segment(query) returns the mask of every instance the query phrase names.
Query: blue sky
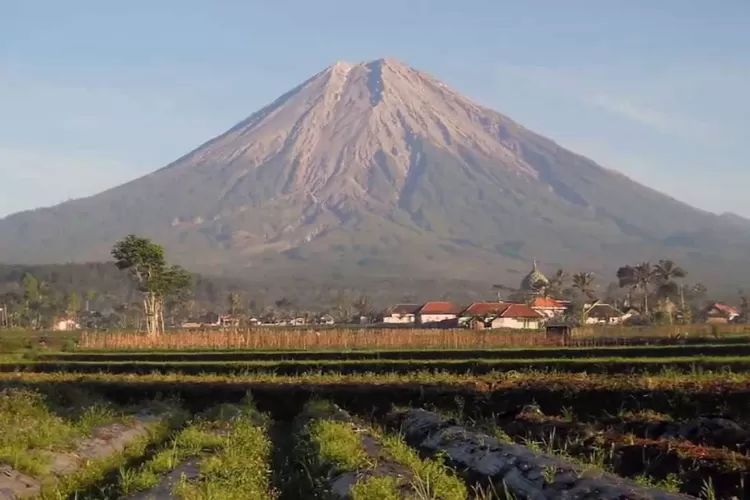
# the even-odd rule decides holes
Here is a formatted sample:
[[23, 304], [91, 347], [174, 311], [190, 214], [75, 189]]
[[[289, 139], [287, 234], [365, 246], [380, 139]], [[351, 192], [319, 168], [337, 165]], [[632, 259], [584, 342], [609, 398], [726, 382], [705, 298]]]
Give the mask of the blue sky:
[[750, 141], [750, 0], [653, 0], [383, 0], [376, 2], [333, 0], [175, 0], [112, 2], [89, 0], [0, 0], [0, 215], [92, 194], [162, 167], [337, 60], [362, 61], [390, 55], [429, 72], [471, 97], [573, 150], [698, 207], [718, 212], [731, 211], [750, 217], [750, 168], [745, 147]]

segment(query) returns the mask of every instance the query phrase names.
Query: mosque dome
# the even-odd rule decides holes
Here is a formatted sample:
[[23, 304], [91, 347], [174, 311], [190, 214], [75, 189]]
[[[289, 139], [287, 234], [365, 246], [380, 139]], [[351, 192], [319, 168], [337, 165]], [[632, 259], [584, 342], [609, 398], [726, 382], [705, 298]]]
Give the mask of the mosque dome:
[[521, 283], [520, 290], [524, 292], [536, 292], [536, 288], [540, 283], [544, 285], [549, 285], [549, 280], [545, 275], [539, 271], [537, 267], [536, 260], [534, 260], [532, 269], [530, 273], [524, 277]]

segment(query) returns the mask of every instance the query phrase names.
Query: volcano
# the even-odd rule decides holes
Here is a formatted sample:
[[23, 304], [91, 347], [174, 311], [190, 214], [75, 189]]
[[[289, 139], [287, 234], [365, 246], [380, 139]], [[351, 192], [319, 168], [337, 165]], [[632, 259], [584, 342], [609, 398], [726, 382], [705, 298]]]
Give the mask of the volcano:
[[582, 157], [527, 129], [503, 115], [474, 102], [434, 77], [391, 58], [356, 64], [339, 62], [320, 72], [243, 121], [162, 169], [97, 195], [52, 207], [14, 214], [0, 221], [0, 260], [11, 263], [59, 263], [108, 259], [111, 246], [129, 232], [149, 237], [164, 245], [172, 259], [194, 270], [294, 279], [304, 278], [322, 280], [376, 276], [493, 281], [523, 276], [534, 258], [543, 266], [600, 272], [611, 281], [617, 266], [662, 258], [673, 258], [697, 277], [713, 282], [736, 284], [750, 277], [750, 222], [696, 209]]

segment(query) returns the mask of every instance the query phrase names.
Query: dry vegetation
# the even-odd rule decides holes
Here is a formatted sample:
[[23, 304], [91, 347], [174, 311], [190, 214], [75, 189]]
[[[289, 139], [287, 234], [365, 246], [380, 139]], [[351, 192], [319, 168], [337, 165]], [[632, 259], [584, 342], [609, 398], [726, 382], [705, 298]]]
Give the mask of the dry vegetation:
[[[560, 338], [549, 337], [542, 331], [446, 329], [398, 328], [302, 328], [268, 327], [235, 331], [227, 330], [170, 332], [164, 335], [148, 336], [138, 332], [86, 332], [82, 334], [79, 343], [81, 349], [111, 350], [196, 349], [261, 349], [265, 350], [328, 349], [476, 349], [500, 347], [539, 347], [560, 345]], [[652, 326], [647, 328], [621, 327], [589, 327], [574, 329], [570, 340], [565, 343], [570, 346], [622, 345], [648, 341], [670, 340], [677, 337], [704, 338], [716, 338], [721, 336], [742, 334], [750, 331], [750, 325], [720, 325], [720, 329], [713, 325], [689, 325]]]

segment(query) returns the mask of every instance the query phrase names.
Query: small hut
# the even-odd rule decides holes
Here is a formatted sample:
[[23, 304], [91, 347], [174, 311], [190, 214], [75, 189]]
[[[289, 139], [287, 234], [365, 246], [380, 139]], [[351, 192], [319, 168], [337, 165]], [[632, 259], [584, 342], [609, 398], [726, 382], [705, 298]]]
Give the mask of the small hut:
[[549, 341], [554, 341], [562, 345], [566, 344], [572, 337], [574, 325], [572, 323], [564, 321], [549, 321], [545, 327], [546, 339]]

